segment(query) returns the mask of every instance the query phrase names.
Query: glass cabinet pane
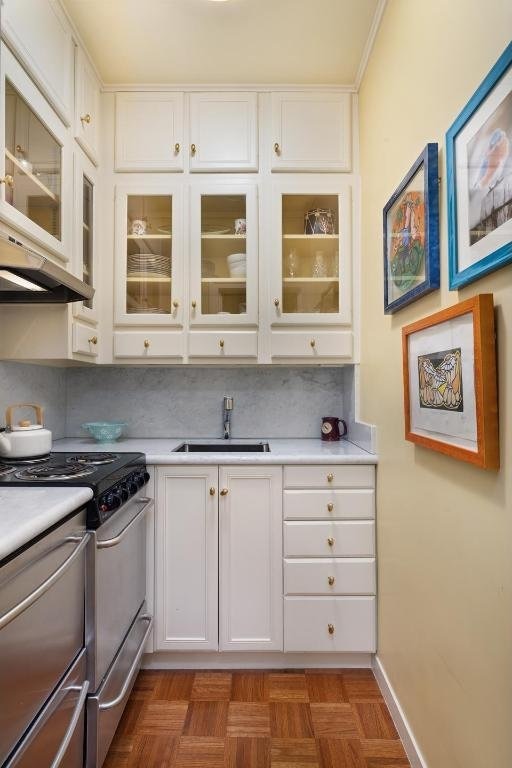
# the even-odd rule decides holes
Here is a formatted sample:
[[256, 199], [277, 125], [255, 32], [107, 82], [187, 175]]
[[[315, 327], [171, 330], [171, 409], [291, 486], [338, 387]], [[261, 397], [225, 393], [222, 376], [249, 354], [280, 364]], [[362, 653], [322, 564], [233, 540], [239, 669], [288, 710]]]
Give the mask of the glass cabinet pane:
[[[91, 286], [94, 286], [93, 263], [93, 228], [94, 224], [93, 219], [93, 185], [84, 174], [82, 188], [83, 202], [82, 229], [83, 233], [82, 238], [82, 260], [83, 264], [82, 273], [82, 278], [85, 283]], [[93, 298], [83, 301], [84, 306], [90, 309], [93, 307]]]
[[291, 314], [340, 313], [339, 282], [339, 229], [338, 196], [334, 194], [311, 195], [303, 194], [283, 194], [282, 202], [282, 312]]
[[201, 315], [242, 315], [247, 313], [247, 289], [246, 215], [247, 205], [245, 195], [218, 195], [206, 194], [201, 196]]
[[5, 201], [11, 205], [59, 241], [61, 236], [61, 146], [9, 81], [6, 79], [5, 110], [5, 175], [11, 177], [11, 181], [5, 185]]
[[170, 314], [172, 302], [172, 195], [128, 195], [127, 212], [126, 313], [131, 314]]

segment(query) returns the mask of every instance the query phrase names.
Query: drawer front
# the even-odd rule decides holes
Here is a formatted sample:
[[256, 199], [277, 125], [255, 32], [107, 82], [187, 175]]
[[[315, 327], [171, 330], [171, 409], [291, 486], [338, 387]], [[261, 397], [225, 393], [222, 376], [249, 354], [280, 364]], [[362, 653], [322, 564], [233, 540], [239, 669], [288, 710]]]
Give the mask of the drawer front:
[[317, 358], [351, 358], [353, 353], [353, 340], [352, 333], [348, 331], [312, 331], [308, 332], [296, 331], [273, 331], [271, 337], [271, 357], [286, 358], [304, 358], [313, 360]]
[[98, 336], [96, 330], [89, 326], [78, 322], [74, 322], [72, 332], [72, 349], [73, 353], [81, 354], [96, 357], [98, 354]]
[[286, 595], [315, 595], [374, 595], [376, 591], [375, 564], [374, 558], [347, 558], [343, 559], [312, 559], [284, 560], [284, 587]]
[[373, 519], [375, 515], [375, 506], [374, 491], [369, 489], [329, 490], [288, 490], [284, 492], [283, 505], [284, 519], [316, 519], [320, 518], [335, 519]]
[[374, 535], [374, 521], [352, 521], [348, 522], [284, 522], [284, 557], [371, 557], [375, 554]]
[[239, 357], [256, 358], [258, 353], [258, 335], [256, 331], [242, 331], [206, 332], [191, 332], [189, 335], [189, 357], [212, 357], [221, 360], [225, 358]]
[[284, 650], [288, 652], [294, 651], [299, 652], [376, 652], [376, 632], [375, 597], [323, 597], [305, 598], [287, 597], [284, 601]]
[[374, 465], [331, 465], [303, 466], [297, 465], [295, 466], [285, 466], [284, 471], [284, 488], [290, 488], [374, 488]]
[[114, 335], [114, 356], [117, 358], [138, 358], [145, 359], [175, 357], [179, 358], [183, 357], [183, 334], [180, 332], [152, 332], [116, 332]]

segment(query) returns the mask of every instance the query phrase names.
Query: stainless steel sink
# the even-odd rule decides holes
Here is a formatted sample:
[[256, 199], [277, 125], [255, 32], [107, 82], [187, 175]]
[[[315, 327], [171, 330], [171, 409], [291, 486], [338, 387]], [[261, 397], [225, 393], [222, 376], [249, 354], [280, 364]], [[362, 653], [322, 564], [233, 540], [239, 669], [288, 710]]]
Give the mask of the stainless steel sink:
[[172, 452], [185, 452], [202, 453], [206, 452], [219, 453], [239, 453], [270, 452], [270, 448], [269, 444], [265, 442], [251, 443], [192, 443], [184, 442]]

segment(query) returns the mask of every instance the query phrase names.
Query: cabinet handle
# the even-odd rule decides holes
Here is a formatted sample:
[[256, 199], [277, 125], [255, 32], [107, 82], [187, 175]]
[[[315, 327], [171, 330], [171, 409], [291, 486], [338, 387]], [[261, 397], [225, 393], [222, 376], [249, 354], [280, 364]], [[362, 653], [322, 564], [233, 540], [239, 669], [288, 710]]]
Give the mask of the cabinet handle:
[[216, 491], [215, 487], [211, 487], [210, 486], [209, 491], [210, 496], [214, 496], [216, 492]]
[[329, 635], [333, 635], [335, 633], [335, 629], [334, 624], [330, 623], [327, 626]]
[[179, 154], [181, 148], [180, 143], [176, 142], [174, 146], [174, 152], [176, 155]]
[[14, 178], [11, 174], [7, 174], [2, 178], [0, 178], [0, 184], [6, 184], [6, 186], [14, 187]]
[[314, 340], [313, 338], [310, 342], [310, 344], [311, 348], [315, 348], [316, 344], [315, 338]]
[[334, 504], [331, 502], [330, 501], [327, 505], [327, 510], [330, 512], [332, 512], [334, 508]]
[[88, 339], [88, 343], [91, 344], [95, 345], [97, 344], [98, 340], [97, 336], [93, 336]]
[[192, 157], [194, 157], [196, 154], [196, 145], [193, 143], [192, 142], [190, 149]]
[[223, 488], [220, 492], [221, 497], [222, 496], [226, 496], [228, 493], [229, 492], [227, 488]]
[[280, 304], [280, 302], [279, 298], [275, 298], [274, 300], [274, 304], [276, 308], [278, 308]]
[[335, 542], [335, 539], [332, 537], [328, 537], [327, 540], [328, 545], [331, 547], [333, 547]]
[[327, 476], [327, 480], [328, 482], [332, 482], [334, 479], [334, 474], [332, 473], [328, 473]]
[[80, 119], [80, 120], [83, 126], [84, 123], [89, 124], [91, 123], [91, 116], [89, 113], [85, 113], [87, 114], [81, 116]]
[[280, 146], [278, 142], [275, 142], [274, 145], [274, 150], [275, 154], [279, 156], [281, 154], [281, 150]]
[[221, 349], [224, 348], [225, 343], [224, 340], [225, 339], [220, 339], [219, 342], [219, 346]]
[[194, 300], [192, 300], [191, 305], [192, 309], [195, 310], [197, 305], [197, 302]]
[[179, 304], [178, 300], [174, 300], [172, 303], [172, 305], [174, 309], [178, 309], [179, 305]]
[[335, 577], [333, 576], [329, 576], [328, 578], [328, 582], [329, 586], [333, 586], [335, 583]]
[[150, 347], [150, 341], [149, 339], [145, 339], [143, 343], [144, 344], [144, 348], [147, 349]]

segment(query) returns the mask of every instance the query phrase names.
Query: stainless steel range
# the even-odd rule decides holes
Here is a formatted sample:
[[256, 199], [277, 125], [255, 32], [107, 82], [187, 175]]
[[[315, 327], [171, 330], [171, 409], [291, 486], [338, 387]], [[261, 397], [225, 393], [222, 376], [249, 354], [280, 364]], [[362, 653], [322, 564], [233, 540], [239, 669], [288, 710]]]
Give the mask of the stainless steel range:
[[143, 453], [86, 453], [53, 453], [42, 460], [0, 464], [0, 486], [89, 486], [93, 491], [93, 498], [86, 506], [86, 523], [90, 539], [87, 558], [85, 625], [85, 638], [89, 692], [87, 699], [86, 768], [101, 768], [139, 668], [146, 641], [151, 631], [153, 619], [146, 609], [146, 533], [149, 515], [153, 509], [153, 500], [144, 493], [149, 479]]

